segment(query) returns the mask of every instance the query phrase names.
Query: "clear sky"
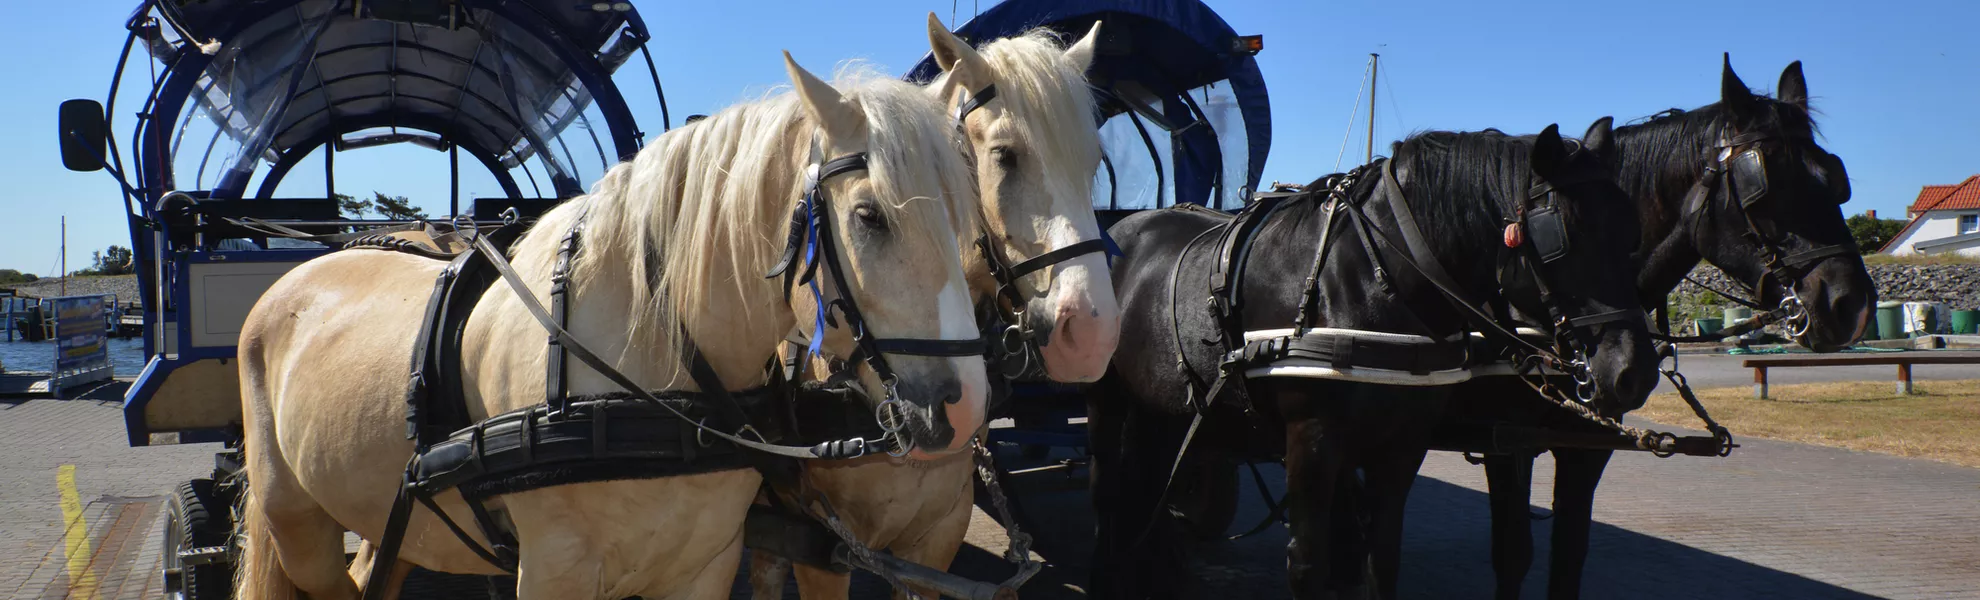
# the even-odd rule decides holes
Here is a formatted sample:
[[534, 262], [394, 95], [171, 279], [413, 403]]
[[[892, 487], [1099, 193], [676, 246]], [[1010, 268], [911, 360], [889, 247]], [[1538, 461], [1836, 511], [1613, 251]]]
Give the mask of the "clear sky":
[[[1391, 140], [1425, 129], [1500, 129], [1523, 134], [1560, 122], [1564, 134], [1579, 135], [1596, 117], [1613, 114], [1622, 123], [1673, 107], [1693, 108], [1719, 99], [1720, 52], [1730, 52], [1737, 72], [1757, 91], [1771, 91], [1788, 62], [1802, 60], [1826, 148], [1847, 160], [1856, 197], [1845, 211], [1877, 210], [1884, 218], [1899, 217], [1922, 185], [1956, 183], [1980, 169], [1980, 1], [1948, 0], [1909, 2], [1716, 0], [1492, 2], [1461, 0], [1350, 2], [1210, 0], [1240, 34], [1264, 34], [1265, 50], [1258, 58], [1272, 96], [1275, 141], [1263, 179], [1304, 182], [1334, 170], [1368, 52], [1383, 54], [1376, 132], [1379, 152]], [[115, 184], [104, 174], [66, 172], [57, 156], [55, 108], [65, 98], [103, 98], [124, 33], [120, 25], [136, 4], [133, 0], [3, 0], [0, 15], [10, 32], [0, 39], [5, 144], [0, 146], [0, 232], [0, 267], [50, 275], [57, 256], [57, 221], [69, 218], [70, 269], [85, 267], [90, 250], [130, 242]], [[786, 49], [817, 73], [845, 59], [864, 59], [899, 74], [927, 53], [924, 19], [932, 10], [949, 23], [952, 3], [966, 21], [972, 3], [925, 0], [636, 2], [658, 39], [653, 47], [674, 118], [712, 111], [786, 81], [777, 50]], [[338, 153], [338, 191], [402, 194], [434, 212], [445, 212], [447, 184], [445, 155], [409, 145]], [[617, 79], [648, 136], [659, 133], [660, 111], [637, 59]], [[309, 158], [282, 184], [281, 196], [322, 195], [321, 163]], [[464, 196], [500, 195], [492, 179], [464, 160]], [[128, 137], [134, 103], [118, 105], [118, 136]], [[1359, 128], [1342, 167], [1359, 162]]]

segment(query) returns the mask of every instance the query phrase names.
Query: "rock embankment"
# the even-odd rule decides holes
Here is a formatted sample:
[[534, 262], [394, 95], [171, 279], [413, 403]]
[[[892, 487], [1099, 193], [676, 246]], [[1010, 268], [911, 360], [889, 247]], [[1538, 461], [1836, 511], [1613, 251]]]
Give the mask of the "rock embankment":
[[[104, 294], [115, 294], [119, 303], [140, 302], [139, 285], [135, 275], [118, 275], [116, 276], [73, 276], [68, 278], [66, 295], [73, 296]], [[0, 287], [13, 288], [19, 296], [42, 298], [58, 297], [64, 295], [62, 278], [44, 278], [30, 283], [13, 284]]]
[[[1980, 264], [1949, 264], [1927, 265], [1897, 264], [1878, 264], [1869, 266], [1870, 275], [1877, 286], [1879, 301], [1917, 301], [1942, 303], [1955, 310], [1980, 308]], [[1716, 268], [1702, 264], [1692, 272], [1692, 277], [1713, 287], [1744, 293], [1744, 288], [1736, 284]], [[1675, 293], [1682, 295], [1691, 295], [1705, 291], [1688, 282], [1683, 282]]]

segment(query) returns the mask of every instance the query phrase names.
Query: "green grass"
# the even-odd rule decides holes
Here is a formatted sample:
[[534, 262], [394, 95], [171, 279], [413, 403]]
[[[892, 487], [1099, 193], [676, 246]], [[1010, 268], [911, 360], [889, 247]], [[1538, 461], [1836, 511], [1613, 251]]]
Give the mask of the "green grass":
[[[1714, 419], [1729, 428], [1735, 436], [1785, 440], [1935, 460], [1980, 468], [1980, 380], [1917, 382], [1912, 395], [1898, 396], [1893, 381], [1782, 385], [1769, 386], [1770, 399], [1754, 399], [1750, 387], [1699, 390], [1699, 397]], [[1645, 407], [1633, 413], [1660, 423], [1699, 427], [1697, 419], [1678, 395], [1668, 393], [1653, 395]]]

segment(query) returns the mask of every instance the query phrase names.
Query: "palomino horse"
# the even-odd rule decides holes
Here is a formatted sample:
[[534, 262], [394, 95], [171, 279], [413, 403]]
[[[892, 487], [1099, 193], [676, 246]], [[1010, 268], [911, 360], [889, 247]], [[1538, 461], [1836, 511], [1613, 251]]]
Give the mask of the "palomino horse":
[[[1067, 48], [1046, 29], [994, 41], [977, 50], [953, 34], [931, 12], [927, 29], [936, 63], [946, 72], [927, 87], [952, 107], [976, 106], [962, 115], [962, 127], [975, 162], [986, 231], [1003, 264], [1013, 265], [1066, 248], [1101, 239], [1091, 207], [1091, 189], [1100, 151], [1092, 97], [1084, 78], [1101, 25]], [[958, 455], [934, 462], [894, 461], [881, 456], [845, 461], [807, 461], [806, 475], [864, 543], [925, 566], [946, 570], [967, 533], [973, 500], [972, 460]], [[1118, 337], [1118, 309], [1102, 253], [1090, 250], [1015, 279], [1006, 292], [985, 261], [970, 261], [971, 287], [979, 303], [1004, 303], [994, 309], [1022, 308], [1026, 328], [1041, 336], [1039, 352], [1046, 374], [1059, 382], [1090, 381], [1103, 372]], [[751, 584], [759, 600], [780, 598], [790, 562], [761, 551], [752, 552]], [[800, 594], [806, 599], [843, 598], [848, 594], [849, 575], [800, 564], [796, 571]], [[981, 257], [981, 250], [966, 236], [964, 257]]]
[[[1645, 258], [1637, 279], [1644, 308], [1656, 310], [1702, 258], [1748, 286], [1748, 295], [1765, 309], [1781, 305], [1790, 296], [1806, 312], [1788, 325], [1798, 343], [1817, 352], [1833, 352], [1856, 342], [1867, 328], [1877, 296], [1839, 207], [1851, 194], [1843, 162], [1816, 143], [1806, 84], [1799, 61], [1788, 66], [1780, 76], [1776, 100], [1751, 93], [1727, 62], [1722, 71], [1722, 101], [1691, 111], [1674, 111], [1616, 131], [1620, 183], [1635, 203], [1645, 228], [1636, 252]], [[1613, 451], [1555, 448], [1556, 473], [1549, 598], [1579, 598], [1592, 518], [1593, 495]], [[1499, 598], [1517, 598], [1533, 557], [1529, 502], [1534, 454], [1485, 456], [1492, 508], [1493, 556]], [[1565, 427], [1583, 426], [1555, 410], [1535, 403], [1530, 390], [1510, 381], [1481, 380], [1467, 383], [1457, 417], [1481, 420], [1506, 419]], [[1744, 202], [1718, 177], [1730, 170], [1733, 188], [1765, 190], [1762, 196]], [[1731, 158], [1752, 151], [1762, 170], [1732, 169]], [[1605, 411], [1617, 418], [1641, 404], [1628, 404]], [[1697, 203], [1687, 202], [1701, 186], [1704, 195]]]
[[[569, 276], [569, 331], [647, 389], [698, 390], [684, 365], [683, 347], [693, 343], [725, 386], [736, 391], [761, 386], [779, 342], [795, 327], [824, 332], [821, 353], [850, 358], [856, 346], [849, 313], [827, 326], [818, 322], [823, 297], [858, 305], [868, 337], [968, 340], [978, 334], [955, 236], [975, 228], [975, 188], [942, 105], [918, 87], [869, 75], [846, 78], [843, 93], [801, 69], [785, 57], [795, 91], [734, 107], [662, 136], [632, 159], [611, 169], [591, 192], [546, 214], [513, 248], [515, 269], [539, 299], [548, 295], [560, 239], [582, 221], [584, 234]], [[243, 510], [246, 552], [236, 595], [249, 600], [293, 597], [298, 588], [317, 600], [358, 598], [359, 590], [343, 560], [340, 537], [345, 528], [378, 541], [413, 447], [404, 437], [405, 371], [424, 303], [444, 263], [399, 253], [344, 251], [307, 263], [280, 280], [255, 306], [242, 333], [240, 351], [250, 488]], [[758, 472], [732, 468], [698, 474], [563, 485], [497, 496], [490, 502], [519, 543], [519, 598], [719, 598], [728, 593], [740, 555], [743, 518], [761, 482]], [[546, 333], [510, 288], [499, 283], [474, 309], [463, 334], [461, 370], [472, 420], [528, 406], [545, 398]], [[980, 357], [889, 356], [915, 458], [932, 459], [965, 448], [985, 417], [986, 374]], [[865, 153], [867, 167], [824, 179], [815, 189], [841, 200], [818, 213], [819, 246], [844, 249], [810, 293], [789, 294], [782, 281], [763, 277], [779, 261], [793, 207], [813, 186], [805, 173], [823, 159]], [[416, 565], [446, 573], [498, 573], [424, 510], [414, 512], [394, 574]], [[622, 391], [595, 370], [575, 367], [567, 381], [572, 395]], [[460, 493], [438, 495], [439, 506], [456, 521], [471, 519]], [[886, 388], [870, 368], [861, 370], [866, 389]]]
[[[1499, 331], [1484, 306], [1509, 306], [1562, 319], [1555, 355], [1576, 355], [1568, 368], [1582, 371], [1594, 398], [1638, 402], [1652, 388], [1655, 362], [1627, 268], [1638, 225], [1608, 166], [1610, 126], [1606, 117], [1592, 126], [1580, 151], [1570, 151], [1551, 125], [1537, 137], [1515, 138], [1496, 133], [1423, 133], [1396, 144], [1394, 158], [1316, 182], [1299, 196], [1255, 202], [1238, 218], [1200, 209], [1149, 211], [1129, 217], [1110, 230], [1125, 252], [1112, 269], [1125, 306], [1121, 344], [1109, 374], [1088, 391], [1092, 498], [1099, 527], [1089, 593], [1102, 598], [1176, 597], [1188, 587], [1177, 550], [1184, 546], [1163, 505], [1182, 450], [1285, 456], [1292, 532], [1287, 564], [1294, 598], [1329, 598], [1338, 573], [1362, 574], [1367, 563], [1354, 547], [1366, 535], [1382, 597], [1394, 598], [1405, 500], [1452, 385], [1436, 385], [1441, 375], [1460, 374], [1473, 352], [1464, 342], [1464, 330]], [[1309, 366], [1279, 366], [1299, 347]], [[1205, 281], [1211, 282], [1212, 310], [1203, 310]], [[1304, 332], [1292, 338], [1268, 330]]]

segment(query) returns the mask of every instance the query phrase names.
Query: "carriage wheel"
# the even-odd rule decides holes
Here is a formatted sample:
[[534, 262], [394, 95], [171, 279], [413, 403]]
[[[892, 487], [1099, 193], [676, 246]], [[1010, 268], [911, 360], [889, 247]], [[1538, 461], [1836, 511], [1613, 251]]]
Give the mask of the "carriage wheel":
[[[167, 598], [189, 600], [225, 599], [231, 597], [234, 569], [230, 555], [224, 551], [231, 543], [233, 530], [231, 505], [217, 493], [212, 479], [194, 479], [180, 484], [167, 504], [164, 535], [163, 562], [164, 590]], [[190, 551], [207, 550], [204, 554]]]
[[1170, 496], [1170, 510], [1179, 517], [1188, 533], [1200, 541], [1215, 541], [1223, 538], [1235, 517], [1239, 493], [1238, 462], [1224, 457], [1210, 457], [1200, 461], [1186, 462], [1177, 474]]

